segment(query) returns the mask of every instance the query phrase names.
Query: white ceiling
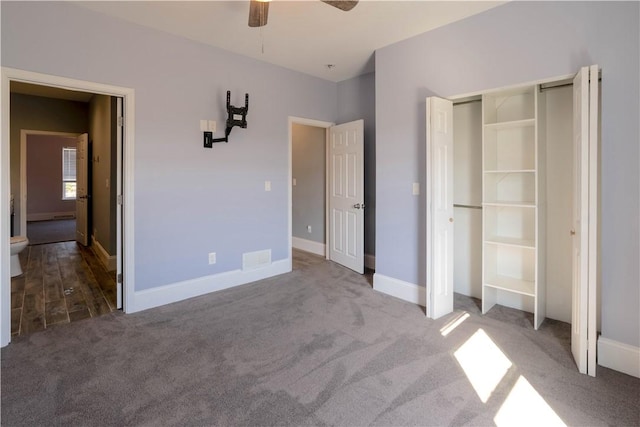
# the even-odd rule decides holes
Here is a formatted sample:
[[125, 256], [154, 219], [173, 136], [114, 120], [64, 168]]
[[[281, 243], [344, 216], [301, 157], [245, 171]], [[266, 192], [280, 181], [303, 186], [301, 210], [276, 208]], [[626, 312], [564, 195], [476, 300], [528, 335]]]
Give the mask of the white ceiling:
[[[248, 28], [249, 2], [243, 0], [229, 1], [85, 1], [76, 3], [89, 9], [141, 25], [153, 28], [240, 54], [336, 82], [374, 71], [373, 53], [377, 49], [481, 12], [504, 3], [504, 1], [390, 1], [363, 0], [351, 11], [345, 12], [316, 0], [272, 1], [269, 7], [268, 24], [262, 28]], [[327, 64], [334, 64], [334, 68], [328, 69]]]

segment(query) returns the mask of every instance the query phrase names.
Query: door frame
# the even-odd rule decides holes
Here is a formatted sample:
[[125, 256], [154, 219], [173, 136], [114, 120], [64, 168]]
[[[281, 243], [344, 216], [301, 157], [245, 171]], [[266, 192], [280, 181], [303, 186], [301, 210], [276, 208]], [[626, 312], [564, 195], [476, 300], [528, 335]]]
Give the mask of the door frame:
[[336, 124], [332, 122], [304, 118], [293, 116], [289, 116], [288, 121], [288, 218], [288, 259], [289, 263], [288, 270], [292, 271], [292, 250], [293, 246], [292, 223], [292, 212], [293, 204], [292, 200], [293, 182], [293, 175], [292, 171], [293, 163], [292, 155], [293, 143], [293, 124], [297, 124], [311, 126], [325, 129], [325, 258], [329, 259], [330, 236], [329, 229], [328, 182], [329, 176], [328, 141], [329, 129]]
[[122, 196], [122, 228], [116, 231], [123, 235], [123, 246], [118, 258], [122, 257], [123, 290], [124, 294], [122, 310], [126, 312], [134, 310], [135, 269], [134, 256], [134, 161], [135, 89], [63, 77], [10, 68], [2, 67], [0, 83], [1, 92], [0, 99], [1, 121], [0, 166], [1, 175], [0, 196], [0, 211], [4, 213], [0, 218], [0, 300], [0, 348], [11, 343], [11, 304], [10, 267], [9, 199], [10, 191], [10, 82], [14, 81], [119, 97], [123, 98], [124, 108], [124, 141], [122, 149], [122, 158], [117, 161], [122, 163], [123, 192]]
[[44, 135], [53, 136], [75, 138], [82, 134], [80, 133], [47, 131], [46, 131], [20, 129], [20, 164], [19, 168], [20, 180], [20, 202], [21, 204], [20, 215], [18, 219], [20, 226], [20, 234], [26, 236], [27, 218], [27, 208], [26, 210], [28, 194], [27, 191], [27, 151], [28, 137], [32, 135]]

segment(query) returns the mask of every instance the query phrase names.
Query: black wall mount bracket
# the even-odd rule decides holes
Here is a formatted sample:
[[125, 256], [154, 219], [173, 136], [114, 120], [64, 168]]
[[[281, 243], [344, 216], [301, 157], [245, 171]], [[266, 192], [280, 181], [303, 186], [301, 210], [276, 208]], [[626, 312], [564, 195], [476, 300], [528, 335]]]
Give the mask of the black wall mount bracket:
[[229, 143], [228, 139], [232, 129], [236, 126], [240, 126], [242, 128], [247, 128], [247, 122], [246, 118], [248, 111], [249, 99], [249, 95], [245, 94], [245, 107], [235, 107], [230, 104], [230, 96], [231, 92], [227, 91], [226, 105], [228, 116], [226, 121], [225, 134], [225, 138], [213, 138], [213, 132], [207, 131], [204, 132], [204, 148], [212, 148], [213, 143], [222, 142]]

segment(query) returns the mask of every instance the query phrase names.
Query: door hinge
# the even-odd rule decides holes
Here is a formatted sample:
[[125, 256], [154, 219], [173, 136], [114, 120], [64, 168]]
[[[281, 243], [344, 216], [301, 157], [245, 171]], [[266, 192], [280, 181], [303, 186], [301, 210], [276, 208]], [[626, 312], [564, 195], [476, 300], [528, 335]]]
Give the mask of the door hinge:
[[118, 118], [117, 116], [117, 125], [120, 127], [124, 126], [124, 118], [123, 116], [119, 116]]
[[119, 205], [123, 205], [123, 197], [120, 193], [118, 196], [117, 194], [117, 204]]
[[123, 281], [123, 277], [122, 273], [118, 273], [120, 274], [117, 274], [117, 283], [121, 284]]

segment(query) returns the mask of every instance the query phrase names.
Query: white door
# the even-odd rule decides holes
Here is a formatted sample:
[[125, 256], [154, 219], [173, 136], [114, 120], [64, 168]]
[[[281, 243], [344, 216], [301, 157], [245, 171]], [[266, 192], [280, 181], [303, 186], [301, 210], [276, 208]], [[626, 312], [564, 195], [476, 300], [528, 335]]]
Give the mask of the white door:
[[117, 98], [117, 117], [118, 123], [116, 129], [116, 148], [117, 158], [111, 160], [116, 162], [116, 192], [117, 196], [116, 211], [116, 256], [117, 270], [116, 283], [117, 295], [116, 308], [122, 309], [123, 291], [123, 279], [122, 257], [123, 253], [122, 246], [123, 237], [122, 233], [123, 229], [122, 224], [122, 207], [123, 193], [122, 170], [123, 129], [124, 120], [119, 118], [124, 117], [123, 110], [123, 98]]
[[572, 297], [572, 320], [571, 349], [579, 371], [595, 376], [596, 306], [596, 293], [597, 241], [597, 140], [598, 104], [598, 66], [582, 67], [573, 81], [574, 103], [574, 151], [573, 228], [570, 232], [573, 236]]
[[76, 169], [76, 241], [85, 247], [89, 244], [88, 233], [88, 205], [89, 201], [88, 176], [88, 136], [87, 133], [77, 136]]
[[598, 155], [599, 143], [599, 69], [598, 65], [591, 65], [590, 70], [589, 97], [589, 211], [589, 264], [588, 297], [588, 319], [587, 338], [588, 342], [587, 373], [591, 376], [596, 376], [597, 310], [598, 246], [598, 198], [598, 167], [599, 159]]
[[329, 253], [330, 260], [334, 261], [359, 273], [364, 273], [364, 141], [363, 120], [356, 121], [334, 126], [329, 129], [329, 242], [330, 246]]
[[435, 97], [429, 97], [426, 101], [426, 116], [427, 214], [427, 298], [426, 307], [427, 317], [435, 319], [453, 311], [453, 158], [453, 105], [451, 101]]

